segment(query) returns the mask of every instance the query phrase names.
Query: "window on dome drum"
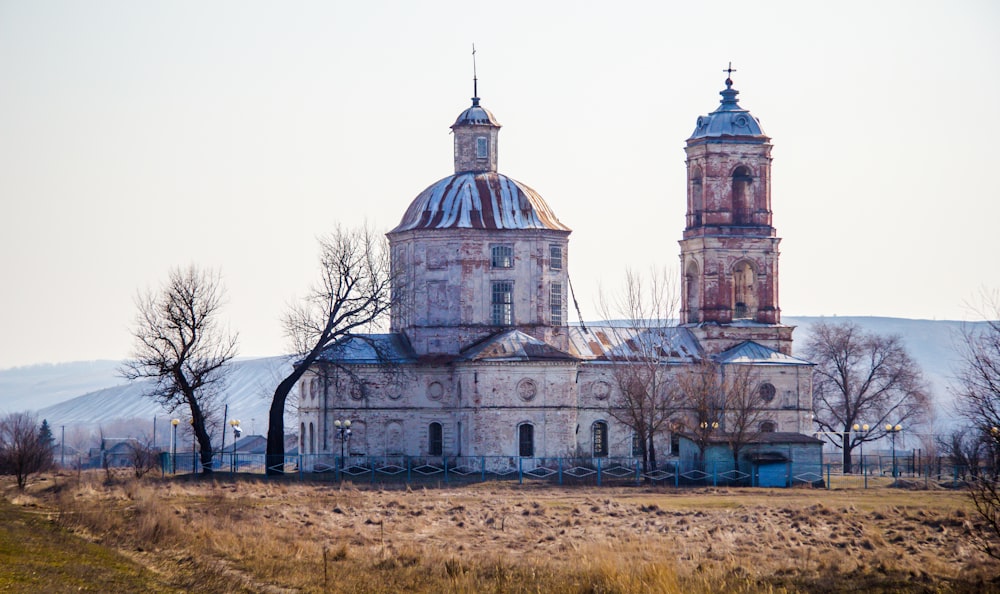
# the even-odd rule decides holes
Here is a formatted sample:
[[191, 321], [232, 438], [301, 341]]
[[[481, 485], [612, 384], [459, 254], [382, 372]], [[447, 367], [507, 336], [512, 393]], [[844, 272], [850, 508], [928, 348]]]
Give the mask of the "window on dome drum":
[[488, 139], [485, 137], [476, 137], [476, 155], [477, 159], [484, 159], [488, 158]]
[[505, 244], [503, 245], [495, 245], [491, 246], [491, 267], [496, 268], [512, 268], [514, 264], [513, 251], [513, 246]]
[[502, 326], [507, 326], [512, 324], [512, 287], [513, 283], [510, 281], [498, 281], [492, 283], [492, 293], [491, 300], [493, 325]]
[[563, 255], [562, 246], [558, 245], [549, 245], [550, 253], [550, 269], [555, 270], [561, 270], [563, 267]]
[[532, 424], [525, 423], [518, 426], [518, 448], [519, 456], [524, 457], [530, 457], [534, 456], [534, 428]]
[[592, 425], [593, 447], [593, 457], [608, 457], [608, 424], [603, 421], [597, 421]]
[[772, 421], [763, 421], [760, 425], [760, 432], [764, 433], [771, 432], [776, 432], [776, 423]]
[[443, 453], [443, 433], [441, 423], [433, 422], [429, 424], [428, 433], [428, 455], [433, 456], [441, 456]]
[[766, 382], [761, 384], [759, 388], [759, 395], [762, 401], [766, 403], [769, 403], [774, 400], [776, 393], [776, 388], [770, 383]]
[[670, 453], [671, 456], [680, 456], [680, 447], [679, 434], [675, 432], [671, 432]]
[[300, 442], [299, 446], [301, 452], [305, 453], [306, 437], [306, 427], [305, 422], [301, 423], [300, 436]]
[[310, 422], [309, 425], [309, 444], [307, 453], [313, 454], [316, 452], [315, 445], [315, 438], [314, 423]]
[[561, 283], [552, 283], [550, 287], [550, 303], [551, 325], [561, 326], [564, 323], [563, 316], [563, 300], [562, 287]]

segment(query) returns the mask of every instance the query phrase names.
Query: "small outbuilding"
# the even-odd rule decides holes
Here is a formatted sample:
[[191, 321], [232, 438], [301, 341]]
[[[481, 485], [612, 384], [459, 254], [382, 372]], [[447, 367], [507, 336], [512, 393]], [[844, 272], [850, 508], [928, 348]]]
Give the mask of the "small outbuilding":
[[680, 434], [678, 445], [678, 472], [682, 480], [693, 481], [708, 481], [714, 484], [740, 484], [764, 487], [785, 487], [804, 484], [818, 484], [822, 482], [822, 440], [803, 434], [791, 432], [761, 432], [751, 437], [740, 448], [737, 465], [734, 461], [731, 445], [734, 441], [731, 435], [721, 431], [702, 436], [689, 433]]

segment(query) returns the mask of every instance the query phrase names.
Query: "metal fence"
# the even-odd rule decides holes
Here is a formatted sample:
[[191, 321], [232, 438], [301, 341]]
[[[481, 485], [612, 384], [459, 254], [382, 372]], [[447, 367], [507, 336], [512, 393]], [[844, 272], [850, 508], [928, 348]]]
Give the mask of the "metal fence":
[[[519, 484], [540, 483], [563, 485], [626, 485], [649, 484], [664, 486], [757, 486], [764, 484], [760, 468], [734, 469], [731, 464], [710, 462], [706, 464], [684, 463], [675, 459], [668, 460], [654, 469], [643, 470], [641, 461], [635, 458], [590, 457], [558, 457], [540, 458], [493, 456], [420, 457], [404, 456], [341, 456], [319, 454], [285, 456], [283, 463], [275, 466], [275, 471], [303, 479], [325, 481], [383, 484], [466, 484], [490, 481], [505, 481]], [[264, 474], [267, 470], [264, 454], [216, 453], [212, 462], [213, 473]], [[809, 468], [793, 470], [791, 465], [787, 465], [776, 486], [823, 485], [823, 473], [820, 464]], [[172, 456], [164, 452], [161, 461], [162, 474], [177, 474], [201, 471], [200, 459], [191, 453]]]

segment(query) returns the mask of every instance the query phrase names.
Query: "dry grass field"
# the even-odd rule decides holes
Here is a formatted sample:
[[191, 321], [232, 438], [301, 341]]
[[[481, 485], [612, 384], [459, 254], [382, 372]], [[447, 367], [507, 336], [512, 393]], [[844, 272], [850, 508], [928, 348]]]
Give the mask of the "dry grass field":
[[[19, 551], [16, 535], [0, 541], [0, 591], [371, 592], [619, 593], [674, 592], [1000, 592], [1000, 566], [980, 553], [971, 542], [975, 520], [962, 493], [881, 488], [868, 490], [756, 489], [563, 488], [489, 483], [458, 488], [385, 490], [376, 488], [247, 479], [157, 479], [106, 481], [103, 474], [44, 477], [22, 494], [3, 482], [2, 525], [39, 523], [28, 531], [46, 530], [60, 536], [41, 554], [27, 540]], [[79, 546], [97, 547], [113, 558], [100, 572], [105, 582], [89, 581], [71, 568], [82, 563], [103, 563], [95, 553], [78, 553]], [[113, 581], [121, 571], [132, 577]]]

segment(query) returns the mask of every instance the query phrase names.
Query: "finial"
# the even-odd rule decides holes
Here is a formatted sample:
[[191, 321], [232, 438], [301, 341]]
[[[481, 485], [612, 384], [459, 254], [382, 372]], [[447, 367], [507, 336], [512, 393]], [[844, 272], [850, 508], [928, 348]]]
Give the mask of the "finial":
[[472, 53], [474, 76], [474, 95], [472, 99], [474, 106], [478, 106], [479, 100], [477, 86], [478, 81], [477, 80], [476, 62], [475, 58], [476, 52], [474, 42], [472, 45]]
[[732, 68], [731, 60], [728, 64], [728, 68], [722, 71], [727, 73], [727, 78], [725, 82], [727, 87], [731, 87], [733, 83], [731, 76], [732, 72], [734, 72], [737, 70]]

